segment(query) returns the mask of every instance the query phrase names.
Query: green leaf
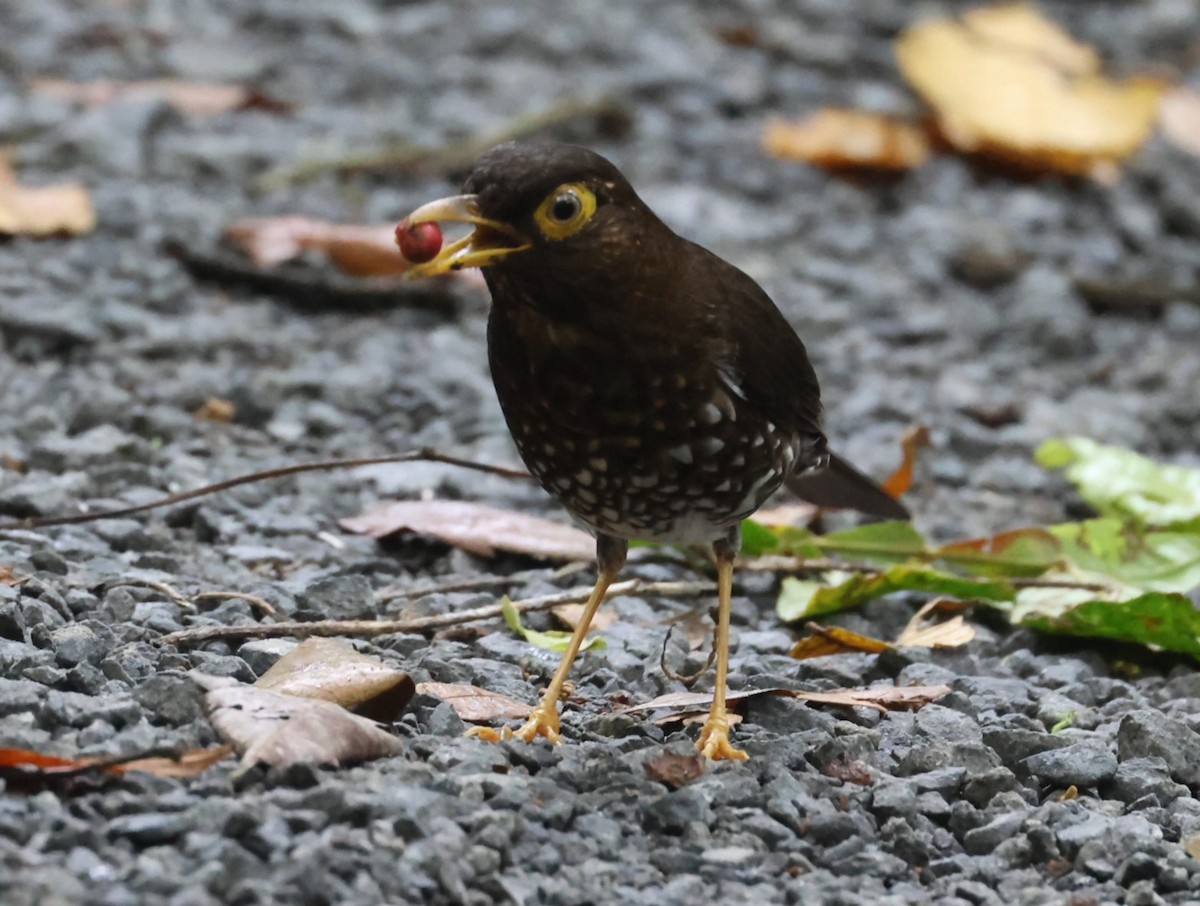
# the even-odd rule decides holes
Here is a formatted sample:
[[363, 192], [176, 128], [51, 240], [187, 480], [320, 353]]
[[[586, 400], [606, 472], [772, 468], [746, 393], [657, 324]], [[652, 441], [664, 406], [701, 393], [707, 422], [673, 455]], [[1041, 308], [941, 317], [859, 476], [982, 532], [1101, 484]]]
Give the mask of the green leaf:
[[877, 574], [851, 573], [836, 570], [828, 572], [819, 580], [784, 579], [777, 603], [777, 612], [782, 619], [789, 622], [851, 608], [867, 600], [900, 591], [910, 591], [936, 595], [946, 595], [965, 600], [1012, 601], [1016, 590], [1006, 581], [994, 579], [975, 579], [920, 565], [894, 565]]
[[890, 521], [869, 524], [824, 536], [814, 536], [813, 543], [823, 551], [850, 555], [870, 561], [895, 562], [923, 556], [927, 553], [927, 544], [922, 534], [908, 522]]
[[1061, 542], [1063, 555], [1082, 570], [1108, 576], [1142, 590], [1185, 593], [1200, 585], [1200, 524], [1181, 523], [1164, 529], [1146, 528], [1114, 518], [1103, 518], [1052, 526], [1047, 530]]
[[[510, 630], [535, 646], [543, 649], [561, 652], [566, 652], [573, 634], [565, 631], [540, 631], [529, 629], [523, 626], [519, 613], [508, 597], [504, 596], [501, 601], [502, 615]], [[604, 640], [594, 635], [584, 640], [579, 651], [604, 648], [606, 644]]]
[[1075, 484], [1083, 498], [1101, 514], [1146, 524], [1163, 526], [1200, 518], [1200, 469], [1161, 464], [1141, 455], [1119, 447], [1101, 444], [1086, 438], [1077, 437], [1047, 441], [1035, 453], [1037, 463], [1048, 469], [1065, 469], [1066, 477]]
[[742, 545], [741, 552], [743, 556], [759, 556], [776, 550], [780, 544], [775, 531], [768, 527], [751, 519], [745, 519], [742, 524]]
[[1094, 600], [1095, 592], [1077, 589], [1039, 588], [1021, 590], [1010, 616], [1014, 623], [1043, 631], [1076, 636], [1104, 638], [1147, 645], [1200, 658], [1200, 612], [1186, 595], [1150, 592], [1121, 601]]
[[1047, 530], [1040, 528], [1026, 528], [1001, 533], [990, 537], [971, 539], [951, 543], [938, 548], [935, 553], [936, 557], [977, 575], [1020, 577], [1040, 576], [1048, 570], [1061, 564], [1063, 557], [1061, 541]]

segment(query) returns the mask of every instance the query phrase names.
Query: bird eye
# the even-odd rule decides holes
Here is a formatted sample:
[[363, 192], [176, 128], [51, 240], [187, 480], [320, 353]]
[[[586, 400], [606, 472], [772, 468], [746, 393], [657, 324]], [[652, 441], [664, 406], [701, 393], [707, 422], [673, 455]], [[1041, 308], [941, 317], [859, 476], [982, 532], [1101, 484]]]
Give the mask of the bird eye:
[[593, 192], [581, 183], [563, 184], [546, 196], [535, 212], [534, 219], [538, 227], [546, 238], [552, 240], [562, 240], [572, 235], [584, 226], [596, 211], [597, 199]]
[[569, 222], [580, 212], [582, 205], [578, 196], [572, 189], [557, 195], [550, 209], [550, 215], [554, 220], [564, 223]]

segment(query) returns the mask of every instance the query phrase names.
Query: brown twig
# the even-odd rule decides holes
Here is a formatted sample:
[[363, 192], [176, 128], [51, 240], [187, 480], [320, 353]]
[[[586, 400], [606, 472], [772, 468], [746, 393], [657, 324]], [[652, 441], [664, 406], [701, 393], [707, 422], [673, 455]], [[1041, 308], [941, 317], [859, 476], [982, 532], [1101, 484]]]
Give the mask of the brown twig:
[[[256, 639], [293, 636], [298, 638], [340, 636], [373, 637], [385, 634], [418, 632], [502, 616], [502, 604], [492, 604], [456, 613], [392, 620], [336, 620], [305, 622], [293, 621], [262, 625], [216, 626], [184, 630], [168, 634], [157, 641], [161, 645], [191, 646], [214, 640]], [[631, 579], [609, 587], [606, 599], [619, 595], [670, 596], [696, 595], [715, 592], [716, 584], [708, 581], [650, 582], [640, 579]], [[591, 591], [591, 587], [581, 587], [553, 594], [523, 600], [511, 604], [520, 612], [548, 610], [559, 605], [586, 601]]]
[[261, 613], [273, 618], [277, 617], [278, 613], [274, 606], [261, 597], [252, 594], [230, 591], [210, 591], [196, 594], [190, 599], [194, 603], [206, 600], [242, 600]]
[[[472, 579], [458, 579], [439, 584], [435, 583], [405, 589], [392, 586], [375, 593], [375, 602], [383, 604], [398, 600], [410, 600], [432, 594], [440, 594], [508, 587], [525, 581], [525, 576], [521, 575], [511, 576], [488, 576]], [[567, 564], [551, 572], [548, 578], [555, 580], [570, 576], [589, 568], [593, 564], [586, 562], [576, 562]]]
[[255, 482], [309, 472], [329, 471], [373, 465], [420, 461], [441, 463], [509, 478], [529, 478], [529, 472], [473, 461], [426, 448], [401, 454], [361, 458], [330, 460], [296, 464], [246, 474], [188, 491], [170, 495], [148, 503], [122, 508], [78, 515], [37, 517], [0, 523], [0, 530], [24, 530], [51, 526], [82, 524], [102, 519], [123, 517], [185, 502]]

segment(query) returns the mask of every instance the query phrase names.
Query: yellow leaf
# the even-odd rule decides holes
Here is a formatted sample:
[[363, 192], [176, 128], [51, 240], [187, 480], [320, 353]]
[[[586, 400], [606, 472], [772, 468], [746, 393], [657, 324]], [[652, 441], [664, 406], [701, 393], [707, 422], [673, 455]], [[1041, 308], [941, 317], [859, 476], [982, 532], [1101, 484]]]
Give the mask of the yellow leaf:
[[931, 153], [925, 131], [915, 125], [880, 114], [866, 111], [824, 108], [800, 123], [773, 119], [764, 129], [762, 140], [764, 150], [774, 157], [805, 162], [830, 169], [859, 169], [908, 170], [924, 164]]
[[897, 56], [902, 73], [915, 90], [934, 108], [942, 134], [958, 150], [990, 156], [1012, 165], [1033, 169], [1102, 176], [1112, 173], [1114, 165], [1136, 151], [1151, 134], [1164, 84], [1144, 77], [1115, 82], [1096, 73], [1083, 48], [1027, 7], [1018, 13], [994, 14], [990, 21], [985, 10], [977, 11], [969, 25], [941, 18], [924, 22], [906, 31], [897, 42]]
[[964, 13], [962, 21], [976, 35], [994, 45], [1008, 48], [1035, 56], [1053, 65], [1064, 73], [1075, 75], [1087, 75], [1099, 73], [1101, 60], [1095, 49], [1074, 40], [1064, 29], [1044, 18], [1033, 5], [1024, 2], [994, 6], [977, 8]]

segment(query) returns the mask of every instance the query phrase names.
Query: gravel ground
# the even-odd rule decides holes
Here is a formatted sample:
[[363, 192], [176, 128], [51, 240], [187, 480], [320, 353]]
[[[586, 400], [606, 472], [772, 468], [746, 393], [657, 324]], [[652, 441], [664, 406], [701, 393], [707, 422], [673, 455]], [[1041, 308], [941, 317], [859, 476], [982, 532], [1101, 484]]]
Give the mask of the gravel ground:
[[[1074, 432], [1197, 465], [1200, 308], [1181, 300], [1143, 319], [1097, 312], [1077, 290], [1078, 281], [1137, 280], [1183, 297], [1200, 275], [1200, 162], [1153, 141], [1118, 186], [1014, 181], [945, 156], [897, 182], [858, 185], [761, 156], [756, 139], [765, 119], [833, 102], [912, 112], [892, 64], [891, 41], [916, 11], [903, 1], [762, 0], [682, 5], [556, 0], [457, 3], [116, 3], [16, 0], [0, 5], [0, 135], [29, 181], [80, 178], [95, 190], [101, 226], [85, 239], [0, 244], [0, 452], [29, 468], [0, 471], [0, 516], [13, 517], [129, 503], [274, 464], [430, 446], [503, 463], [515, 460], [485, 369], [483, 290], [459, 288], [455, 312], [318, 308], [198, 282], [160, 248], [169, 237], [204, 251], [236, 216], [297, 212], [350, 222], [388, 222], [449, 188], [441, 176], [327, 179], [256, 196], [252, 179], [270, 167], [401, 138], [435, 144], [494, 129], [568, 98], [617, 97], [633, 118], [619, 137], [586, 126], [571, 133], [614, 158], [668, 223], [741, 265], [764, 284], [806, 340], [824, 384], [829, 434], [864, 469], [886, 473], [904, 425], [927, 423], [936, 441], [910, 500], [921, 528], [942, 538], [995, 531], [1073, 513], [1069, 490], [1031, 464], [1031, 448], [1048, 436]], [[708, 897], [753, 903], [1142, 904], [1200, 902], [1200, 867], [1181, 842], [1200, 831], [1200, 682], [1192, 663], [1056, 641], [985, 622], [966, 649], [790, 661], [767, 581], [746, 579], [735, 600], [732, 686], [947, 682], [954, 692], [918, 713], [824, 712], [787, 699], [755, 700], [735, 737], [753, 755], [673, 791], [645, 776], [643, 761], [665, 750], [688, 751], [695, 735], [608, 713], [615, 703], [682, 689], [658, 667], [665, 621], [696, 602], [619, 600], [607, 648], [581, 657], [565, 747], [493, 745], [462, 738], [463, 724], [446, 706], [420, 696], [398, 725], [407, 755], [345, 770], [292, 769], [235, 781], [228, 763], [188, 782], [134, 776], [97, 791], [6, 793], [0, 799], [0, 898], [6, 903], [697, 903]], [[274, 481], [141, 518], [0, 534], [0, 563], [32, 578], [19, 589], [0, 585], [0, 742], [50, 751], [108, 753], [214, 742], [188, 668], [252, 680], [279, 655], [277, 643], [176, 650], [154, 640], [184, 626], [255, 619], [245, 601], [207, 602], [194, 614], [131, 579], [167, 581], [185, 594], [220, 588], [251, 592], [298, 617], [371, 615], [373, 589], [512, 573], [514, 598], [550, 590], [550, 569], [515, 557], [489, 562], [416, 539], [382, 547], [340, 531], [336, 521], [383, 497], [467, 498], [553, 514], [540, 491], [502, 479], [412, 464]], [[357, 644], [423, 679], [476, 683], [533, 702], [555, 662], [494, 623], [444, 639], [396, 634]], [[1051, 11], [1123, 69], [1172, 66], [1199, 82], [1200, 9], [1193, 0], [1149, 0], [1133, 4], [1054, 4]], [[187, 118], [156, 102], [130, 100], [82, 111], [26, 93], [34, 76], [131, 79], [162, 76], [253, 83], [296, 108]], [[875, 604], [842, 622], [885, 635], [913, 611], [905, 600]], [[424, 596], [406, 612], [435, 612], [491, 602], [492, 592]], [[197, 421], [191, 413], [209, 396], [236, 403], [232, 424]], [[682, 579], [679, 569], [635, 561], [629, 574]], [[727, 28], [755, 29], [758, 46], [735, 46], [719, 38]], [[867, 785], [832, 777], [847, 759], [866, 766]]]

